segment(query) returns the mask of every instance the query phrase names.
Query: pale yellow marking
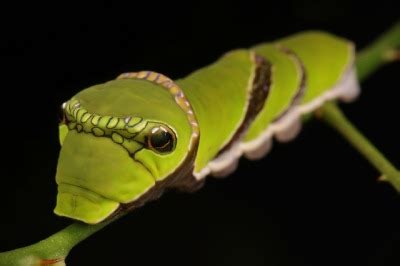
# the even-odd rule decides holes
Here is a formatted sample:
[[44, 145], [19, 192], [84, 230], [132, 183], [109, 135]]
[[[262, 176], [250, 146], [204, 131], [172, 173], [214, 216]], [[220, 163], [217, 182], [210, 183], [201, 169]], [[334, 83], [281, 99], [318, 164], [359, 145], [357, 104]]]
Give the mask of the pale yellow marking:
[[113, 133], [111, 137], [112, 137], [113, 141], [119, 144], [123, 143], [124, 141], [123, 137], [120, 135], [116, 133]]
[[94, 115], [91, 121], [93, 125], [98, 125], [98, 123], [101, 117], [97, 115]]
[[108, 122], [107, 127], [107, 128], [111, 128], [110, 129], [115, 127], [118, 123], [120, 119], [116, 117], [114, 117]]
[[109, 116], [102, 116], [100, 119], [99, 124], [98, 122], [99, 127], [104, 128], [106, 128], [106, 126], [111, 119], [113, 117]]
[[147, 71], [142, 71], [137, 74], [137, 78], [142, 79], [147, 75]]
[[77, 121], [81, 121], [83, 115], [87, 113], [87, 110], [82, 108], [77, 111], [76, 119]]
[[92, 131], [95, 136], [103, 136], [105, 133], [102, 129], [95, 127], [91, 129], [93, 130]]
[[75, 128], [76, 127], [76, 123], [75, 122], [72, 122], [68, 123], [68, 128], [71, 130]]
[[158, 73], [155, 72], [151, 72], [147, 79], [147, 80], [152, 81], [154, 81], [156, 78], [158, 74]]
[[127, 127], [126, 131], [127, 130], [130, 133], [136, 133], [141, 131], [146, 127], [147, 123], [146, 121], [142, 121], [142, 122], [132, 127]]
[[175, 95], [181, 91], [181, 90], [178, 86], [174, 85], [170, 88], [169, 89], [170, 93], [174, 95]]
[[83, 123], [87, 122], [91, 115], [90, 113], [87, 113], [83, 115], [82, 118], [81, 122]]
[[138, 117], [132, 117], [128, 123], [127, 126], [130, 127], [131, 127], [135, 125], [141, 121], [142, 119]]
[[82, 125], [78, 124], [77, 124], [76, 128], [78, 132], [81, 132], [83, 128]]
[[156, 83], [160, 84], [168, 80], [171, 80], [165, 76], [161, 74], [160, 75], [160, 76], [156, 82]]

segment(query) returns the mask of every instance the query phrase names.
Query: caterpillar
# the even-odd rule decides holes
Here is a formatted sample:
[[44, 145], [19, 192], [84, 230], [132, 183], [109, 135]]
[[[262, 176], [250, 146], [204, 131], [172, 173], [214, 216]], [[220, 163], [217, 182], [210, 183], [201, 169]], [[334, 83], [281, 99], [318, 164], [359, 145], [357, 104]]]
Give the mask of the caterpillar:
[[285, 142], [294, 139], [301, 129], [302, 116], [314, 111], [328, 101], [337, 100], [349, 102], [355, 99], [360, 93], [355, 67], [355, 47], [351, 41], [323, 31], [308, 31], [245, 49], [237, 49], [224, 54], [215, 62], [190, 74], [186, 77], [174, 81], [163, 74], [151, 71], [128, 72], [120, 75], [114, 80], [82, 90], [62, 105], [63, 119], [59, 127], [61, 148], [57, 166], [56, 180], [58, 187], [57, 201], [54, 213], [90, 224], [99, 223], [119, 213], [132, 210], [151, 200], [157, 199], [166, 189], [177, 189], [185, 191], [194, 191], [202, 187], [207, 176], [223, 177], [228, 175], [236, 169], [240, 158], [259, 159], [268, 153], [274, 140]]

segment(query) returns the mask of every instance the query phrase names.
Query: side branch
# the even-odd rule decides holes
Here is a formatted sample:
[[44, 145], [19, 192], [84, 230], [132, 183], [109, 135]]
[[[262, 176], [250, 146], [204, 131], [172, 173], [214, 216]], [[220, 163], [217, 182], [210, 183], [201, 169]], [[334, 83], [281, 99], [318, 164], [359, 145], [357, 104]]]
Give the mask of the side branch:
[[328, 103], [318, 110], [318, 116], [329, 125], [336, 130], [364, 156], [371, 164], [383, 174], [380, 180], [390, 182], [394, 186], [396, 190], [400, 192], [400, 173], [378, 149], [359, 131], [351, 123], [344, 115], [335, 103]]
[[110, 223], [119, 218], [121, 216], [117, 216], [112, 219], [106, 221], [95, 225], [90, 225], [76, 222], [60, 231], [47, 238], [32, 245], [17, 249], [1, 253], [0, 254], [0, 265], [14, 266], [39, 265], [51, 265], [58, 266], [65, 265], [65, 259], [72, 248], [80, 242], [87, 238], [91, 235], [100, 230]]
[[[381, 172], [382, 176], [379, 180], [386, 181], [392, 184], [395, 189], [400, 193], [400, 173], [378, 149], [359, 131], [352, 124], [344, 115], [335, 103], [329, 103], [321, 107], [317, 112], [317, 117], [321, 119], [337, 131], [361, 153], [373, 166]], [[369, 76], [381, 66], [387, 63], [394, 61], [399, 60], [400, 46], [400, 20], [394, 26], [383, 34], [374, 42], [359, 53], [356, 62], [359, 81], [361, 81]]]
[[356, 62], [359, 81], [363, 80], [370, 75], [380, 67], [384, 64], [393, 61], [400, 59], [400, 20], [394, 24], [395, 25], [383, 34], [375, 41], [370, 45], [362, 50], [357, 56], [357, 60]]

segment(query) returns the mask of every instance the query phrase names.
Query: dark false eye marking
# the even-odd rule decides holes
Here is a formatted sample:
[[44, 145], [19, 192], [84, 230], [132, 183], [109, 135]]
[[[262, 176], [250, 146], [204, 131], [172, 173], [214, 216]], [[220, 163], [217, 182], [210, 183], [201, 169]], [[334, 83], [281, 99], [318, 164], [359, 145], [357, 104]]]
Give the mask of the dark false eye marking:
[[155, 152], [164, 153], [170, 152], [174, 149], [175, 143], [175, 134], [170, 130], [163, 126], [156, 126], [150, 130], [150, 134], [147, 138], [147, 146], [151, 149], [157, 151]]

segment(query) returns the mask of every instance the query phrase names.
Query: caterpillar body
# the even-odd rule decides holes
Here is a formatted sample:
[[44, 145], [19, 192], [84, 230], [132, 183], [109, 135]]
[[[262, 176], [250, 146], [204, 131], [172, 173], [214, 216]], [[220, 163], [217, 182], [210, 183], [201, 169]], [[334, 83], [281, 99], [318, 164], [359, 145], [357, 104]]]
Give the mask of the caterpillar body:
[[214, 63], [196, 71], [184, 78], [174, 81], [164, 75], [151, 71], [144, 71], [124, 73], [114, 80], [88, 88], [78, 93], [62, 105], [64, 119], [60, 127], [60, 141], [62, 145], [58, 162], [56, 178], [58, 189], [56, 214], [92, 224], [98, 223], [122, 211], [133, 209], [160, 196], [165, 189], [174, 188], [191, 191], [200, 188], [207, 176], [226, 176], [235, 170], [242, 155], [250, 159], [260, 158], [270, 150], [273, 140], [290, 141], [300, 132], [302, 115], [312, 112], [328, 101], [335, 100], [352, 101], [360, 93], [354, 65], [355, 49], [352, 42], [325, 32], [307, 31], [268, 43], [264, 43], [248, 49], [239, 49], [227, 53]]

